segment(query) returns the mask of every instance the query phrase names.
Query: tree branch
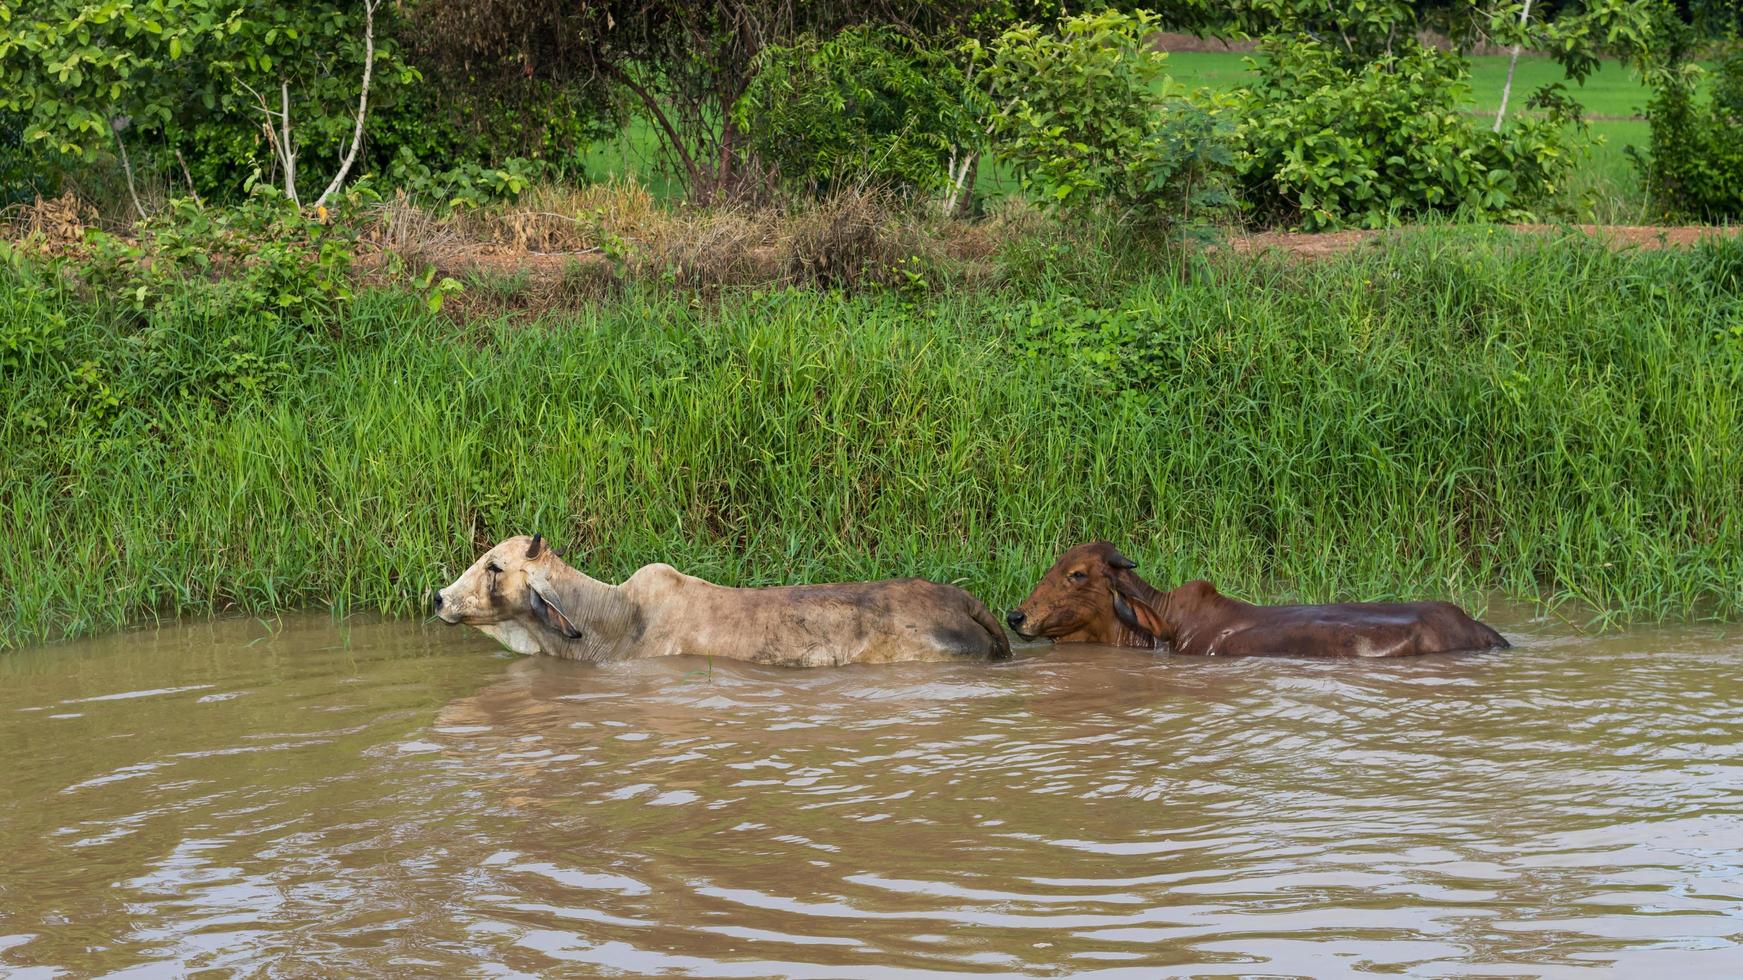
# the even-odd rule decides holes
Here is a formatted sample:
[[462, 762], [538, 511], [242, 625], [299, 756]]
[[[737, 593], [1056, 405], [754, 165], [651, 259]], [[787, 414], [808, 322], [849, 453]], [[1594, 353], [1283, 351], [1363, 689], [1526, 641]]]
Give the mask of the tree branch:
[[191, 172], [181, 151], [178, 146], [174, 151], [182, 170], [190, 192], [197, 206], [203, 209], [204, 205], [193, 179]]
[[[256, 90], [244, 80], [238, 77], [235, 81], [255, 96], [260, 110], [265, 118], [262, 124], [262, 129], [272, 152], [275, 167], [286, 163], [286, 153], [277, 130], [273, 127], [273, 118], [282, 115], [270, 109], [263, 95]], [[287, 186], [287, 196], [294, 188]], [[288, 99], [286, 99], [285, 109], [288, 114]], [[288, 139], [288, 125], [286, 125], [286, 136]]]
[[294, 203], [300, 204], [297, 194], [295, 176], [295, 154], [291, 134], [290, 105], [288, 95], [288, 81], [281, 77], [281, 101], [282, 109], [280, 114], [282, 127], [281, 153], [285, 167], [284, 181], [286, 195]]
[[365, 0], [365, 63], [362, 78], [359, 104], [351, 144], [338, 171], [316, 202], [317, 207], [323, 206], [331, 196], [340, 189], [354, 163], [363, 138], [369, 91], [372, 78], [374, 55], [374, 13], [381, 0]]
[[134, 176], [125, 144], [120, 132], [126, 123], [112, 118], [109, 123], [118, 146], [128, 192], [137, 213], [141, 219], [145, 219], [146, 215], [136, 191]]
[[617, 64], [607, 63], [604, 67], [611, 75], [639, 98], [649, 111], [654, 121], [663, 131], [689, 177], [689, 183], [693, 186], [699, 176], [697, 167], [677, 133], [658, 103], [646, 89], [631, 78]]
[[[1492, 129], [1493, 132], [1499, 132], [1506, 112], [1518, 60], [1521, 52], [1522, 42], [1517, 40], [1511, 51], [1511, 57], [1500, 103]], [[1533, 0], [1524, 0], [1520, 20], [1520, 29], [1522, 38], [1527, 23]]]

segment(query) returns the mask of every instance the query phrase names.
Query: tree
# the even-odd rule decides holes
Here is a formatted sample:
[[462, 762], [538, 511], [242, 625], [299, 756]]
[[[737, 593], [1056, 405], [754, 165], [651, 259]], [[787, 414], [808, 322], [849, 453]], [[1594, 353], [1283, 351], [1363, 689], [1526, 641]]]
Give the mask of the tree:
[[[1646, 153], [1633, 146], [1626, 148], [1656, 205], [1669, 214], [1708, 220], [1731, 220], [1743, 216], [1743, 144], [1736, 136], [1743, 123], [1743, 49], [1736, 40], [1743, 32], [1743, 9], [1719, 9], [1696, 2], [1662, 6], [1657, 12], [1655, 43], [1645, 74], [1653, 93], [1646, 110], [1651, 136]], [[1711, 74], [1695, 58], [1711, 57], [1716, 63]]]
[[1011, 28], [987, 45], [988, 62], [982, 74], [991, 103], [990, 129], [1003, 156], [1015, 166], [1024, 183], [1050, 204], [1078, 214], [1109, 209], [1120, 223], [1154, 227], [1190, 219], [1195, 208], [1221, 204], [1226, 173], [1233, 164], [1227, 137], [1210, 114], [1186, 100], [1182, 89], [1166, 74], [1167, 56], [1147, 43], [1157, 24], [1154, 14], [1105, 10], [1061, 19], [1054, 29], [1024, 23]]
[[964, 0], [908, 0], [902, 3], [855, 4], [812, 0], [651, 0], [525, 4], [504, 0], [428, 0], [415, 11], [446, 44], [446, 60], [488, 73], [510, 67], [527, 75], [604, 85], [627, 100], [655, 129], [665, 151], [696, 200], [736, 195], [744, 189], [747, 153], [745, 119], [734, 110], [767, 61], [760, 56], [767, 48], [791, 46], [805, 35], [825, 42], [851, 26], [884, 26], [939, 50], [953, 47], [955, 39], [977, 32], [994, 34], [1026, 13], [1057, 9], [1058, 3], [1018, 0], [987, 4]]
[[133, 188], [133, 166], [128, 144], [148, 135], [176, 153], [225, 138], [262, 136], [275, 149], [271, 161], [288, 190], [295, 187], [295, 167], [309, 155], [331, 161], [337, 173], [320, 197], [323, 202], [343, 185], [363, 141], [372, 85], [386, 79], [403, 86], [417, 77], [387, 45], [378, 44], [376, 17], [381, 0], [287, 4], [237, 4], [216, 0], [36, 0], [27, 7], [19, 0], [0, 0], [0, 107], [23, 117], [25, 141], [89, 162], [113, 146]]
[[[783, 183], [810, 190], [830, 190], [846, 184], [882, 186], [907, 193], [952, 191], [960, 169], [953, 164], [952, 152], [974, 141], [975, 119], [963, 73], [941, 52], [928, 49], [884, 27], [855, 27], [826, 40], [804, 35], [789, 45], [766, 47], [756, 74], [735, 107], [737, 122], [761, 162], [773, 167]], [[958, 195], [943, 194], [947, 209]]]

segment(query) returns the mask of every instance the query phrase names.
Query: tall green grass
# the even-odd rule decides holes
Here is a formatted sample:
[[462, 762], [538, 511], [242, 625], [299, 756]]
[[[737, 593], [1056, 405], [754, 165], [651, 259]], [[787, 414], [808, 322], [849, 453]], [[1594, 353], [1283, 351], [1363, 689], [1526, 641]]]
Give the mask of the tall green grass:
[[1118, 541], [1158, 584], [1207, 575], [1237, 594], [1263, 599], [1513, 596], [1583, 603], [1615, 618], [1743, 614], [1743, 243], [1653, 254], [1611, 254], [1587, 243], [1445, 227], [1409, 234], [1382, 248], [1322, 262], [1204, 257], [1125, 283], [1092, 259], [1009, 260], [1033, 274], [1001, 290], [925, 297], [786, 291], [703, 298], [668, 290], [639, 291], [536, 323], [450, 321], [398, 292], [364, 293], [340, 319], [311, 327], [276, 325], [248, 312], [174, 301], [139, 319], [15, 276], [0, 292], [14, 314], [54, 321], [55, 351], [1, 368], [10, 406], [0, 424], [0, 646], [107, 629], [154, 615], [326, 605], [412, 615], [489, 541], [535, 530], [560, 543], [573, 563], [609, 580], [658, 559], [721, 582], [755, 584], [917, 574], [963, 583], [996, 607], [1018, 601], [1060, 548], [1096, 535]]

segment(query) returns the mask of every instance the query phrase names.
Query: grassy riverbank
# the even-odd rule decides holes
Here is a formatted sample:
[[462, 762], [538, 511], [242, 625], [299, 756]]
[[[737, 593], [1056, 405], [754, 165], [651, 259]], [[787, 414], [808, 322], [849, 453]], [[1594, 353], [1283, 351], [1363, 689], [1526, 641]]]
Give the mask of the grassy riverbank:
[[608, 580], [656, 559], [726, 583], [764, 583], [915, 574], [960, 581], [998, 607], [1017, 601], [1059, 548], [1094, 535], [1118, 540], [1158, 584], [1205, 574], [1237, 593], [1268, 600], [1507, 594], [1586, 603], [1616, 618], [1743, 614], [1743, 243], [1618, 256], [1582, 239], [1519, 238], [1482, 228], [1418, 231], [1382, 248], [1318, 262], [1193, 257], [1175, 269], [1122, 278], [1089, 260], [1009, 272], [1003, 287], [956, 293], [729, 292], [709, 299], [654, 285], [528, 323], [431, 315], [415, 295], [366, 291], [335, 320], [271, 323], [252, 309], [173, 299], [140, 316], [17, 270], [0, 287], [0, 320], [39, 327], [37, 340], [0, 346], [8, 409], [0, 423], [1, 647], [110, 628], [160, 614], [333, 605], [411, 615], [489, 540], [536, 529], [564, 545], [571, 561]]

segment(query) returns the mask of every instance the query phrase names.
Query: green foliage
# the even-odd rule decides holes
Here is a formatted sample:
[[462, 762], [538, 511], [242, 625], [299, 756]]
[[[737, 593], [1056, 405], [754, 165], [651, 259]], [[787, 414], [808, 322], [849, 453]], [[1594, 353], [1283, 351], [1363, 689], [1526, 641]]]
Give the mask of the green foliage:
[[1581, 81], [1599, 66], [1599, 55], [1637, 60], [1650, 44], [1652, 9], [1660, 0], [1533, 0], [1530, 19], [1521, 20], [1523, 0], [1365, 0], [1356, 3], [1321, 0], [1162, 0], [1157, 7], [1170, 23], [1221, 34], [1311, 36], [1331, 49], [1338, 60], [1351, 68], [1398, 53], [1403, 44], [1430, 30], [1448, 39], [1456, 50], [1464, 51], [1479, 43], [1522, 44], [1526, 49], [1549, 54], [1572, 81]]
[[192, 39], [223, 31], [212, 5], [199, 0], [109, 0], [99, 3], [59, 0], [25, 6], [18, 0], [0, 0], [0, 108], [24, 115], [26, 141], [43, 143], [61, 154], [87, 156], [111, 145], [111, 118], [128, 115], [145, 124], [168, 122], [177, 92], [165, 68], [197, 45]]
[[998, 153], [1013, 165], [1027, 187], [1051, 204], [1075, 213], [1109, 209], [1126, 221], [1144, 225], [1173, 223], [1225, 202], [1223, 176], [1233, 160], [1218, 119], [1192, 103], [1166, 73], [1166, 56], [1146, 43], [1157, 23], [1153, 14], [1104, 11], [1061, 19], [1056, 32], [1026, 24], [1011, 28], [991, 43], [983, 75], [992, 104], [990, 127]]
[[46, 197], [54, 196], [57, 189], [52, 181], [45, 179], [44, 155], [39, 147], [28, 145], [24, 138], [25, 119], [20, 113], [0, 110], [0, 209], [12, 204], [30, 200], [39, 194]]
[[875, 185], [902, 191], [936, 191], [946, 186], [952, 154], [974, 140], [974, 127], [965, 98], [967, 87], [961, 71], [946, 58], [885, 27], [863, 26], [848, 29], [827, 40], [804, 34], [789, 45], [764, 49], [755, 76], [733, 111], [759, 159], [773, 166], [783, 182], [818, 193], [830, 193], [844, 184]]
[[[0, 378], [36, 367], [55, 358], [64, 342], [65, 320], [60, 311], [49, 305], [39, 291], [12, 288], [0, 290]], [[10, 253], [9, 246], [0, 243], [0, 259], [10, 264], [22, 261]]]
[[855, 26], [888, 27], [940, 49], [951, 48], [963, 32], [986, 28], [988, 20], [1029, 4], [931, 0], [897, 5], [805, 2], [786, 0], [618, 0], [581, 4], [531, 4], [500, 0], [424, 0], [415, 12], [428, 43], [446, 62], [489, 73], [507, 69], [564, 83], [581, 83], [632, 106], [647, 121], [693, 201], [759, 191], [760, 171], [743, 166], [747, 141], [735, 108], [760, 71], [766, 49], [792, 47], [803, 37], [829, 38]]
[[1648, 57], [1653, 43], [1654, 8], [1663, 6], [1662, 0], [1564, 0], [1553, 5], [1553, 16], [1539, 16], [1520, 25], [1517, 2], [1490, 13], [1490, 34], [1498, 43], [1517, 42], [1532, 51], [1544, 53], [1561, 65], [1568, 78], [1581, 83], [1600, 67], [1600, 56], [1615, 57], [1638, 64]]
[[[215, 0], [36, 0], [27, 7], [18, 0], [0, 0], [0, 108], [21, 114], [26, 142], [84, 162], [113, 152], [118, 133], [145, 167], [156, 148], [161, 169], [175, 167], [173, 151], [181, 148], [197, 183], [207, 191], [235, 191], [251, 171], [273, 166], [260, 125], [281, 109], [287, 93], [301, 172], [320, 171], [323, 182], [352, 132], [365, 49], [362, 4], [337, 0], [291, 4], [236, 4]], [[399, 58], [385, 23], [378, 23], [372, 108], [388, 111], [419, 76]], [[392, 18], [392, 5], [381, 6], [381, 19]]]
[[1684, 64], [1651, 74], [1653, 95], [1646, 111], [1651, 130], [1649, 153], [1643, 155], [1630, 146], [1630, 155], [1657, 203], [1670, 212], [1710, 221], [1743, 218], [1743, 124], [1743, 49], [1734, 49], [1718, 61], [1709, 94], [1704, 100], [1694, 92], [1700, 73], [1696, 66]]
[[537, 173], [565, 179], [582, 178], [581, 159], [594, 141], [612, 138], [620, 130], [623, 118], [582, 86], [520, 76], [493, 84], [462, 71], [450, 76], [431, 76], [433, 69], [419, 64], [426, 80], [371, 116], [367, 159], [384, 172], [408, 160], [437, 174], [465, 166]]
[[1237, 95], [1239, 167], [1245, 201], [1262, 221], [1291, 221], [1312, 229], [1351, 225], [1379, 227], [1433, 212], [1457, 212], [1520, 221], [1552, 203], [1575, 159], [1578, 109], [1556, 86], [1534, 95], [1527, 113], [1496, 134], [1464, 113], [1467, 91], [1463, 59], [1410, 40], [1397, 45], [1398, 53], [1353, 65], [1330, 46], [1305, 37], [1270, 39], [1253, 65], [1260, 77]]
[[301, 210], [270, 185], [254, 185], [244, 205], [209, 209], [190, 199], [174, 199], [166, 211], [142, 223], [136, 240], [91, 231], [92, 249], [89, 258], [69, 259], [67, 272], [118, 308], [146, 315], [169, 301], [206, 315], [274, 324], [309, 325], [331, 318], [351, 297], [349, 274], [356, 243], [348, 213], [364, 199], [356, 193], [314, 214]]
[[403, 146], [385, 175], [388, 185], [404, 190], [415, 199], [455, 208], [478, 207], [493, 203], [514, 201], [540, 176], [548, 171], [536, 161], [520, 158], [508, 158], [493, 166], [469, 161], [464, 161], [442, 171], [436, 171], [425, 165]]

